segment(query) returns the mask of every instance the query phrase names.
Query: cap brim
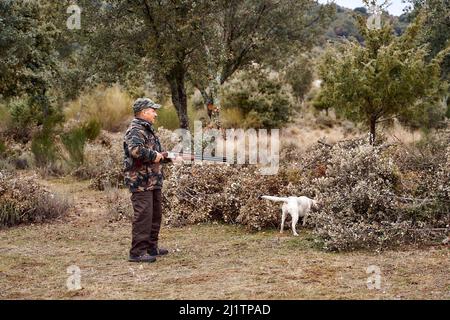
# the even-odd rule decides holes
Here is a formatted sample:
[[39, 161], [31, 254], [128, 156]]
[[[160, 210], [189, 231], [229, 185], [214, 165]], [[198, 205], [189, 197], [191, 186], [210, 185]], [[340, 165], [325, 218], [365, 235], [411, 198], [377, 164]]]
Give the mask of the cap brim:
[[151, 107], [151, 108], [156, 109], [160, 109], [162, 106], [158, 104], [153, 104]]

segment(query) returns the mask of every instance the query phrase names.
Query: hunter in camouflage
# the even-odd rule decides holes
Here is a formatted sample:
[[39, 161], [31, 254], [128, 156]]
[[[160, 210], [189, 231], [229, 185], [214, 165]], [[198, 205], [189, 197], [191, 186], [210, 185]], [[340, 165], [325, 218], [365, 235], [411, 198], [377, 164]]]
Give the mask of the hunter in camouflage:
[[132, 225], [132, 241], [129, 258], [129, 262], [156, 262], [156, 256], [167, 254], [168, 250], [158, 247], [158, 240], [162, 215], [162, 199], [161, 192], [163, 181], [161, 162], [163, 160], [162, 148], [153, 128], [153, 124], [157, 114], [156, 110], [162, 107], [147, 98], [138, 98], [133, 105], [133, 110], [135, 116], [125, 134], [123, 145], [124, 149], [124, 169], [125, 183], [129, 188], [132, 194], [131, 199], [133, 205], [134, 215]]
[[157, 152], [162, 153], [162, 148], [158, 138], [155, 134], [152, 124], [140, 118], [134, 118], [126, 132], [124, 142], [124, 169], [125, 183], [129, 188], [131, 192], [140, 192], [149, 190], [160, 189], [162, 188], [163, 179], [161, 163], [157, 163], [153, 162], [157, 156]]

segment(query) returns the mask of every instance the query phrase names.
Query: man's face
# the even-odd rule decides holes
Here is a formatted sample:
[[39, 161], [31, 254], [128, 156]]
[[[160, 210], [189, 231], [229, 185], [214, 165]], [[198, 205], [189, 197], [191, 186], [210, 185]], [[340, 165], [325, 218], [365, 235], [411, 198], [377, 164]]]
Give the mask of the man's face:
[[151, 108], [149, 108], [142, 110], [142, 111], [139, 115], [139, 117], [151, 123], [155, 123], [154, 122], [157, 116], [157, 112], [155, 109]]

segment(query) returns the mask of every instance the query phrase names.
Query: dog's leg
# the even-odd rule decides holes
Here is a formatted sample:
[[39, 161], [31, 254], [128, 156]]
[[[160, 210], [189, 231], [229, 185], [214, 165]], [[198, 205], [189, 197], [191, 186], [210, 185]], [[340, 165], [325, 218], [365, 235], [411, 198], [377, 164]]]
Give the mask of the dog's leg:
[[302, 226], [305, 226], [307, 218], [309, 214], [307, 213], [306, 213], [303, 218], [303, 221]]
[[287, 213], [285, 209], [286, 208], [282, 208], [282, 217], [281, 226], [280, 233], [283, 233], [283, 230], [286, 217]]
[[296, 230], [296, 225], [298, 221], [299, 217], [298, 213], [292, 215], [292, 229], [294, 236], [298, 236], [298, 234]]

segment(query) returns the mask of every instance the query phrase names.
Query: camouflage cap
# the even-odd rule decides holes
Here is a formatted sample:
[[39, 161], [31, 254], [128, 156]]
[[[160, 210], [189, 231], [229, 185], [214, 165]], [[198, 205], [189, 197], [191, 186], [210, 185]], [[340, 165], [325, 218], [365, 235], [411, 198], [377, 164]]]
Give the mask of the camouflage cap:
[[135, 114], [145, 109], [150, 108], [157, 109], [161, 108], [161, 105], [157, 104], [150, 99], [148, 98], [139, 98], [135, 100], [132, 107]]

